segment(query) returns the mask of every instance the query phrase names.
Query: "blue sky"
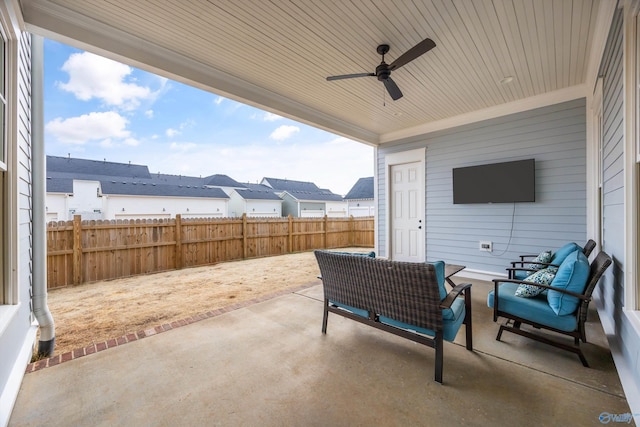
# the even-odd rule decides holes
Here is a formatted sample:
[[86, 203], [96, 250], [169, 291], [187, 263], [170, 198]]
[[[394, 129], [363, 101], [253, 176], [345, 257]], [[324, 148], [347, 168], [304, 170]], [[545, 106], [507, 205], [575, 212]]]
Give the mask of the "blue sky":
[[45, 148], [48, 155], [61, 156], [147, 165], [150, 171], [178, 175], [203, 176], [224, 173], [239, 182], [257, 182], [266, 176], [313, 182], [338, 194], [346, 194], [359, 178], [373, 175], [373, 148], [347, 139], [204, 91], [139, 70], [51, 40], [45, 40], [44, 48], [45, 68], [44, 96]]

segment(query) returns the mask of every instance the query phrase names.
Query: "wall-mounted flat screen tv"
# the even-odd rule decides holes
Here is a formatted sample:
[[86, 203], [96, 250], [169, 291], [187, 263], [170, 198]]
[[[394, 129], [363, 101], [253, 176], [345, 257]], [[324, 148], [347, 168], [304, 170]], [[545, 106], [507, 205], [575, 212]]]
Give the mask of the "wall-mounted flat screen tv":
[[535, 202], [535, 159], [522, 160], [457, 168], [453, 168], [453, 204], [492, 203]]

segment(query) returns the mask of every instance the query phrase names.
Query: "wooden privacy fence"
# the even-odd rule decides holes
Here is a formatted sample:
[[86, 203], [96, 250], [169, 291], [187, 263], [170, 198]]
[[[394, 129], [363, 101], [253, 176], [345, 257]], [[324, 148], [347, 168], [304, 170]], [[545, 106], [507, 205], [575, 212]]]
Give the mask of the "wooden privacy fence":
[[182, 219], [178, 214], [175, 219], [125, 220], [99, 220], [83, 221], [77, 214], [72, 221], [50, 222], [47, 228], [47, 284], [49, 289], [70, 285], [156, 272], [213, 264], [224, 261], [279, 255], [316, 249], [350, 247], [374, 247], [374, 217], [353, 218], [292, 218], [249, 218], [245, 215], [240, 218], [210, 219]]

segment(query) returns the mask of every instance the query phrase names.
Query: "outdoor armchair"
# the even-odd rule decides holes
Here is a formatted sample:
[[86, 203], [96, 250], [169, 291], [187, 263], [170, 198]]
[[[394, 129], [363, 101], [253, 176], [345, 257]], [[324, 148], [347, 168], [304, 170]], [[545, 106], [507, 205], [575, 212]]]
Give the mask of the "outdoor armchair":
[[[581, 250], [587, 258], [596, 246], [596, 242], [590, 238], [583, 247], [573, 242], [568, 243], [559, 248], [554, 252], [550, 251], [546, 251], [539, 254], [531, 254], [519, 255], [520, 260], [511, 262], [511, 267], [507, 268], [508, 276], [511, 279], [516, 279], [523, 280], [531, 274], [540, 269], [550, 267], [558, 267], [570, 253], [576, 250]], [[548, 257], [542, 256], [546, 252], [550, 253]]]
[[[534, 282], [514, 279], [493, 279], [494, 289], [488, 295], [487, 304], [494, 310], [493, 319], [497, 323], [499, 316], [506, 320], [500, 327], [496, 340], [500, 341], [503, 332], [507, 331], [572, 352], [578, 355], [584, 366], [588, 367], [588, 363], [580, 347], [580, 341], [587, 343], [585, 324], [593, 291], [599, 280], [612, 261], [609, 255], [601, 251], [590, 265], [583, 251], [575, 251], [566, 257], [549, 283], [545, 284], [542, 278], [547, 272], [542, 270], [538, 273], [542, 279]], [[534, 329], [543, 329], [574, 338], [573, 345], [541, 335]], [[539, 294], [529, 293], [533, 288], [539, 288]], [[528, 325], [534, 328], [521, 329], [522, 324]]]

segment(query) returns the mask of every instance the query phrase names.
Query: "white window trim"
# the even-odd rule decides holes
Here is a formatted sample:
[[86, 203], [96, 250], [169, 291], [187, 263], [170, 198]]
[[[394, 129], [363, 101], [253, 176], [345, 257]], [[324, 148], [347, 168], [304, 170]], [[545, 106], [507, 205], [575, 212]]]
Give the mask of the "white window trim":
[[[8, 5], [3, 2], [0, 6], [0, 30], [3, 34], [5, 41], [5, 95], [7, 100], [5, 115], [5, 139], [6, 143], [5, 174], [5, 188], [7, 192], [4, 196], [4, 217], [0, 216], [0, 220], [4, 225], [4, 232], [0, 254], [3, 258], [4, 267], [0, 272], [3, 276], [4, 283], [0, 283], [1, 286], [6, 286], [5, 305], [19, 305], [19, 278], [17, 269], [18, 263], [18, 214], [17, 173], [18, 162], [17, 157], [17, 130], [15, 124], [17, 123], [18, 67], [17, 61], [19, 45], [19, 34], [20, 30], [17, 26], [18, 21], [14, 10]], [[9, 315], [3, 315], [1, 321], [6, 321]], [[9, 309], [9, 313], [15, 311]]]
[[640, 81], [640, 56], [637, 52], [640, 48], [640, 0], [628, 0], [625, 5], [624, 18], [624, 87], [625, 130], [624, 163], [624, 194], [625, 216], [624, 220], [625, 240], [625, 257], [624, 261], [625, 281], [625, 310], [637, 312], [640, 308], [640, 292], [638, 288], [640, 284], [638, 269], [638, 251], [637, 246], [640, 241], [639, 237], [638, 194], [640, 187], [638, 180], [637, 164], [640, 153], [640, 145], [637, 141], [640, 137], [640, 116], [638, 112], [640, 108], [640, 94], [638, 88]]

